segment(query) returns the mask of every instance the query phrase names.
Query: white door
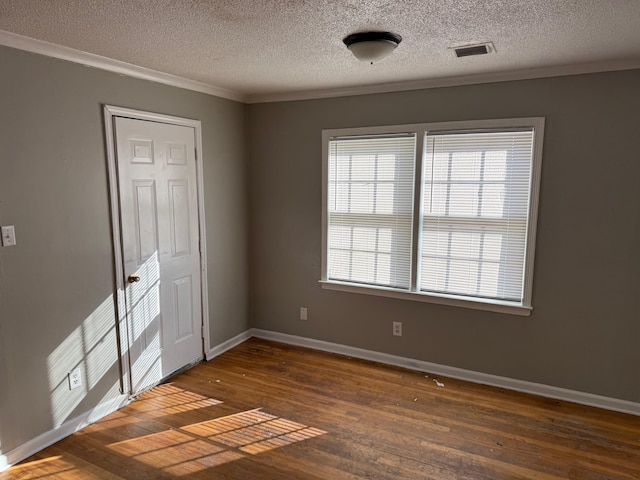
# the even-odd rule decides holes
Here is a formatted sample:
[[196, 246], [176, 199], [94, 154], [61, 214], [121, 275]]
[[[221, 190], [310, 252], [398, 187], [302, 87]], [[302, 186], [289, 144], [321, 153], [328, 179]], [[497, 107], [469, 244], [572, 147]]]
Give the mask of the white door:
[[136, 393], [156, 384], [174, 372], [203, 357], [200, 273], [198, 208], [195, 157], [194, 128], [149, 121], [115, 117], [115, 136], [121, 223], [122, 246], [130, 371], [132, 393]]

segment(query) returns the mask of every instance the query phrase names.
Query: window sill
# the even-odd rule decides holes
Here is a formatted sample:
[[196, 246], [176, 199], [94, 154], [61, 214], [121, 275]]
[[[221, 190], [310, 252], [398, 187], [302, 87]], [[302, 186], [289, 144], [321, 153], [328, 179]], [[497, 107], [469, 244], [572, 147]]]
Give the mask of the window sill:
[[530, 316], [533, 307], [525, 306], [514, 302], [510, 302], [495, 300], [481, 300], [471, 297], [466, 297], [452, 296], [441, 294], [410, 292], [390, 288], [378, 287], [370, 287], [347, 283], [333, 281], [321, 280], [320, 282], [323, 289], [378, 296], [446, 305], [479, 310], [522, 316]]

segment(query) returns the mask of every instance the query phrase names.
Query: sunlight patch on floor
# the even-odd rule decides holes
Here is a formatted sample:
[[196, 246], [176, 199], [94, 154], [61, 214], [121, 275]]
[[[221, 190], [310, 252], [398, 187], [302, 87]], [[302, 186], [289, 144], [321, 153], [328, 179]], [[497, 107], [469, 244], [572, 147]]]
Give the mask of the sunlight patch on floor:
[[[121, 461], [139, 462], [154, 470], [177, 476], [187, 476], [231, 462], [323, 435], [327, 432], [268, 413], [258, 408], [201, 422], [169, 428], [158, 432], [107, 444], [106, 448], [121, 456]], [[134, 424], [165, 416], [178, 414], [222, 404], [219, 400], [186, 390], [169, 383], [154, 388], [129, 405], [125, 411], [118, 411], [76, 433], [89, 438], [96, 433], [100, 435], [114, 435], [105, 432], [120, 430], [126, 435], [138, 429]], [[86, 471], [81, 464], [74, 464], [74, 460], [84, 463], [82, 459], [71, 456], [61, 455], [33, 461], [16, 466], [11, 469], [11, 474], [40, 479], [57, 478], [86, 480], [100, 477]]]
[[240, 453], [226, 450], [222, 447], [175, 430], [165, 431], [116, 443], [109, 445], [109, 448], [126, 457], [134, 459], [152, 467], [176, 475], [183, 475], [200, 471], [243, 457]]
[[193, 434], [214, 441], [250, 454], [255, 454], [259, 453], [326, 434], [324, 431], [266, 413], [259, 409], [255, 409], [224, 417], [183, 427], [182, 429]]
[[139, 422], [140, 419], [130, 415], [119, 413], [121, 412], [115, 412], [105, 419], [99, 421], [84, 428], [76, 433], [78, 435], [89, 435], [94, 433], [127, 426]]
[[82, 469], [71, 461], [64, 459], [62, 455], [58, 455], [20, 464], [11, 468], [10, 474], [10, 478], [51, 479], [63, 478], [66, 480], [101, 480], [101, 476]]
[[[121, 455], [177, 476], [188, 475], [246, 457], [247, 454], [254, 455], [322, 435], [326, 432], [264, 412], [260, 409], [253, 409], [235, 414], [110, 444], [108, 448]], [[222, 402], [168, 385], [160, 386], [140, 397], [145, 400], [138, 404], [138, 411], [144, 410], [146, 415], [158, 416], [162, 414], [180, 413], [195, 408], [217, 404]], [[121, 417], [110, 420], [116, 422], [113, 426], [119, 426], [118, 422], [127, 422]]]
[[183, 413], [191, 410], [213, 406], [224, 403], [218, 400], [209, 397], [175, 387], [171, 384], [165, 384], [159, 386], [148, 392], [140, 396], [141, 402], [135, 402], [130, 406], [137, 411], [143, 412], [149, 417], [154, 418], [174, 414]]

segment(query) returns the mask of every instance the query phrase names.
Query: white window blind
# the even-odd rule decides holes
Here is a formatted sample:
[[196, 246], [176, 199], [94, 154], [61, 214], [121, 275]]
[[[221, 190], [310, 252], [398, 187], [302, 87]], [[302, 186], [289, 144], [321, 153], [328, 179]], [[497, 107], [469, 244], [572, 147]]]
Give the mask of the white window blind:
[[528, 316], [531, 312], [537, 212], [542, 158], [544, 117], [513, 119], [498, 119], [323, 130], [323, 240], [321, 285], [326, 289], [406, 299]]
[[423, 166], [424, 171], [419, 286], [422, 291], [522, 302], [523, 294], [533, 149], [533, 128], [524, 130], [446, 133], [426, 133]]
[[394, 134], [362, 137], [334, 137], [329, 140], [328, 154], [327, 256], [327, 279], [333, 280], [403, 289], [411, 289], [411, 272], [416, 134]]

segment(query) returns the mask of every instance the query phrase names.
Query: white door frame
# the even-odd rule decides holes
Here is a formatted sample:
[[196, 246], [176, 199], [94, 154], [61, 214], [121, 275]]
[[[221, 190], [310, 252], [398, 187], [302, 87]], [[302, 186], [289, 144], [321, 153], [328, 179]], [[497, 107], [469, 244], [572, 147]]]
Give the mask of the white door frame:
[[207, 273], [206, 236], [204, 205], [203, 162], [202, 147], [201, 121], [108, 105], [104, 105], [104, 115], [108, 169], [112, 231], [113, 237], [116, 283], [116, 304], [117, 324], [119, 335], [119, 355], [121, 367], [121, 393], [130, 395], [134, 393], [131, 381], [130, 368], [128, 325], [126, 316], [125, 293], [124, 263], [121, 232], [121, 218], [117, 169], [117, 160], [115, 152], [115, 117], [121, 117], [189, 127], [194, 129], [196, 174], [197, 180], [196, 185], [197, 193], [199, 233], [202, 318], [203, 358], [210, 349]]

